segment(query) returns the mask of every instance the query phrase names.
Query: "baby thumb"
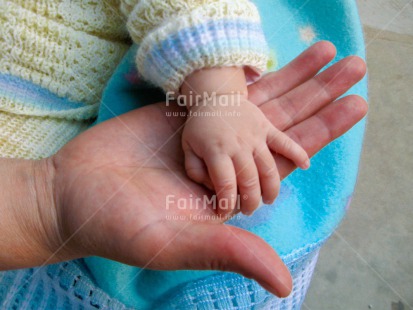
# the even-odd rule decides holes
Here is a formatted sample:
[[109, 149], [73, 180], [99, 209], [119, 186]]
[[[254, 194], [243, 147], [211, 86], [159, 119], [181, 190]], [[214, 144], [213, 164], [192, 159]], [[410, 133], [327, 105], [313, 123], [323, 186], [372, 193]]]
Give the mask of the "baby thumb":
[[292, 280], [288, 269], [273, 249], [261, 238], [245, 230], [228, 225], [218, 224], [209, 224], [198, 223], [191, 225], [190, 233], [185, 233], [181, 235], [179, 257], [183, 268], [189, 269], [212, 270], [229, 271], [238, 273], [246, 277], [256, 280], [260, 285], [271, 293], [279, 297], [285, 297], [290, 294], [292, 287]]

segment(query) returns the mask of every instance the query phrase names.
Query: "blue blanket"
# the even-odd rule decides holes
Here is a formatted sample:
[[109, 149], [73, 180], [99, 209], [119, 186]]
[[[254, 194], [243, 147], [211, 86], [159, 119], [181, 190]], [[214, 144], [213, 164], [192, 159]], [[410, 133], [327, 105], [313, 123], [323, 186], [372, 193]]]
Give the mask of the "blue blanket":
[[[237, 217], [228, 223], [254, 232], [267, 241], [291, 268], [294, 262], [321, 246], [342, 220], [350, 203], [356, 181], [365, 125], [365, 119], [343, 136], [326, 147], [313, 158], [311, 168], [307, 171], [297, 170], [282, 182], [281, 192], [274, 205], [263, 206], [251, 217]], [[282, 67], [309, 46], [319, 40], [329, 40], [336, 45], [338, 52], [335, 62], [351, 54], [365, 57], [363, 36], [355, 1], [348, 0], [255, 0], [261, 13], [265, 34], [275, 56], [276, 64], [272, 70]], [[237, 291], [236, 287], [243, 287], [254, 282], [235, 274], [225, 274], [213, 271], [175, 271], [167, 272], [143, 270], [100, 258], [92, 257], [85, 260], [98, 285], [112, 296], [129, 305], [141, 309], [166, 308], [170, 305], [172, 300], [182, 308], [194, 305], [199, 309], [211, 308], [206, 297], [198, 292], [215, 286], [232, 285], [233, 290], [221, 291], [221, 297], [214, 299], [214, 309], [234, 307], [233, 302], [229, 305], [230, 295], [238, 296], [238, 307], [242, 309], [242, 291]], [[133, 58], [135, 46], [126, 56], [107, 86], [99, 115], [98, 122], [151, 103], [161, 101], [165, 98], [159, 91], [144, 84], [137, 84]], [[366, 78], [347, 93], [357, 94], [367, 99], [367, 83]], [[264, 298], [265, 292], [261, 292], [256, 298]], [[252, 307], [245, 305], [246, 310]]]

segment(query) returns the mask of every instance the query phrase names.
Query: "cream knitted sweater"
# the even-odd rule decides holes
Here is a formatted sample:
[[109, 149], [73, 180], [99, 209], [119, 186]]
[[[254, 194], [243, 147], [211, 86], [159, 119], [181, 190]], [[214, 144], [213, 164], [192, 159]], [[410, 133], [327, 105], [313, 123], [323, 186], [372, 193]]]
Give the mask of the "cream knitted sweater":
[[106, 82], [128, 48], [128, 37], [124, 19], [118, 10], [114, 10], [117, 6], [115, 2], [86, 0], [82, 1], [59, 0], [0, 0], [0, 156], [26, 158], [42, 158], [54, 153], [69, 140], [87, 128], [91, 118], [97, 113], [100, 98]]
[[145, 79], [166, 91], [177, 89], [188, 74], [197, 69], [208, 66], [246, 65], [260, 72], [265, 70], [267, 61], [267, 46], [261, 29], [258, 11], [249, 0], [172, 0], [168, 1], [150, 0], [0, 0], [0, 157], [37, 158], [47, 157], [55, 152], [69, 140], [85, 129], [96, 115], [103, 90], [107, 81], [131, 43], [130, 38], [140, 45], [136, 57], [138, 70]]

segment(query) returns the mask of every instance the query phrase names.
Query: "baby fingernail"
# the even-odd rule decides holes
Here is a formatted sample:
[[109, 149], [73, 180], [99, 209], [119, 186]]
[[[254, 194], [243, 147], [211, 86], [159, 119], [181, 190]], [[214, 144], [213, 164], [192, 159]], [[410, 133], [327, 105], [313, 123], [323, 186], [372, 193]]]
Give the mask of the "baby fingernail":
[[304, 167], [304, 169], [308, 169], [310, 166], [310, 161], [308, 158], [304, 163], [303, 169]]

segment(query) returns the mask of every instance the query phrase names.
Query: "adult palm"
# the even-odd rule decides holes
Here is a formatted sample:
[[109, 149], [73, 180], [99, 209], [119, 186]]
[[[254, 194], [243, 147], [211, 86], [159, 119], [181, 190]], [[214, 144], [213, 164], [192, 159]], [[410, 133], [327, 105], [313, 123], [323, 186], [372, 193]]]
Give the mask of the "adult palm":
[[[291, 279], [287, 269], [272, 248], [257, 236], [238, 228], [222, 224], [222, 220], [211, 216], [216, 213], [209, 207], [190, 208], [189, 200], [212, 195], [211, 191], [205, 187], [195, 183], [186, 176], [181, 141], [181, 132], [186, 118], [168, 116], [167, 112], [185, 110], [177, 106], [168, 107], [163, 103], [157, 103], [128, 113], [93, 127], [70, 142], [50, 160], [53, 165], [57, 216], [59, 225], [55, 228], [59, 233], [62, 252], [70, 253], [71, 258], [92, 255], [98, 255], [132, 265], [154, 269], [212, 269], [237, 272], [254, 279], [269, 291], [279, 296], [287, 296], [291, 289]], [[355, 56], [344, 59], [317, 76], [317, 72], [334, 57], [335, 49], [330, 43], [320, 42], [309, 49], [280, 71], [268, 75], [249, 87], [249, 99], [259, 106], [276, 127], [300, 143], [311, 156], [335, 138], [343, 134], [365, 115], [367, 106], [364, 100], [354, 95], [332, 102], [365, 75], [365, 63]], [[281, 177], [285, 177], [295, 166], [285, 158], [274, 155]], [[187, 200], [186, 209], [182, 206], [183, 198]]]

